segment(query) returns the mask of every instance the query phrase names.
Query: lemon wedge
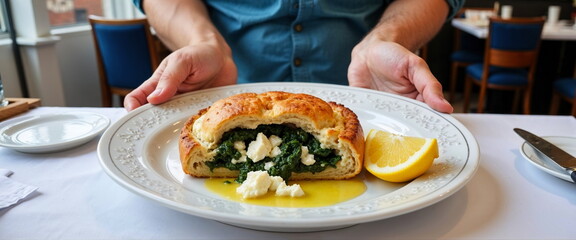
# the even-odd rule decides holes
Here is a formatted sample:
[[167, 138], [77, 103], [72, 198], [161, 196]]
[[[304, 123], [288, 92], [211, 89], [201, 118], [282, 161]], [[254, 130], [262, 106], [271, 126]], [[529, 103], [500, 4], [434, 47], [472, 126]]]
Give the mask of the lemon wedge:
[[429, 169], [433, 162], [439, 155], [437, 140], [434, 138], [425, 138], [405, 136], [394, 134], [384, 131], [372, 129], [367, 136], [365, 148], [365, 160], [364, 158], [365, 167], [370, 173], [383, 180], [391, 182], [405, 182], [416, 178], [421, 175]]

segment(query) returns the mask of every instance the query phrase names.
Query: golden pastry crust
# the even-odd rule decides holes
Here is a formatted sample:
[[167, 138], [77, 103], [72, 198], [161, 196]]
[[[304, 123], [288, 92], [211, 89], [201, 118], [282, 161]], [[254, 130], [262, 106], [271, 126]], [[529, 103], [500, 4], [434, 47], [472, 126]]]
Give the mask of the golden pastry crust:
[[221, 168], [217, 168], [212, 171], [206, 166], [205, 161], [211, 161], [215, 154], [215, 149], [220, 143], [220, 139], [225, 132], [237, 128], [253, 129], [262, 124], [292, 124], [314, 135], [325, 148], [335, 149], [342, 158], [338, 163], [336, 168], [330, 168], [318, 173], [293, 173], [290, 180], [311, 179], [345, 179], [353, 177], [361, 171], [364, 152], [364, 139], [363, 132], [356, 114], [342, 105], [332, 102], [326, 102], [319, 98], [306, 94], [273, 91], [259, 94], [253, 93], [243, 93], [219, 100], [209, 107], [201, 110], [187, 121], [181, 131], [179, 142], [180, 157], [184, 171], [188, 174], [197, 177], [236, 177], [239, 172]]

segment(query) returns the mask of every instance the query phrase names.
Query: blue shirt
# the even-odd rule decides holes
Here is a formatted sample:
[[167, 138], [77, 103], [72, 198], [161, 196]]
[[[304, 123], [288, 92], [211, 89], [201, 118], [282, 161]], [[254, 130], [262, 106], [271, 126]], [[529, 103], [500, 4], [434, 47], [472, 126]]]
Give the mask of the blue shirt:
[[[242, 1], [222, 0], [207, 0], [206, 2], [211, 19], [232, 49], [233, 57], [238, 69], [238, 83], [279, 81], [294, 82], [315, 82], [348, 85], [347, 72], [351, 59], [351, 50], [373, 28], [380, 18], [384, 10], [392, 0], [326, 0], [246, 0]], [[450, 18], [461, 6], [464, 0], [446, 0], [450, 7]], [[133, 0], [136, 6], [141, 9], [141, 0]]]

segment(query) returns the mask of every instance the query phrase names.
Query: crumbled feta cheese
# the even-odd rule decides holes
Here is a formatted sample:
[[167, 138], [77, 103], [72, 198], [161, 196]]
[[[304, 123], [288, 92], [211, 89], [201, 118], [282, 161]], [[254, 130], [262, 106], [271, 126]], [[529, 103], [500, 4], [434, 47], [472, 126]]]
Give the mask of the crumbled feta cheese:
[[250, 142], [249, 147], [248, 145], [247, 155], [253, 162], [257, 162], [263, 159], [269, 154], [272, 149], [272, 145], [266, 136], [262, 133], [258, 133], [257, 136], [256, 140]]
[[252, 198], [260, 196], [266, 194], [272, 182], [269, 175], [266, 171], [252, 171], [247, 174], [247, 178], [236, 190], [237, 193], [242, 195], [243, 198]]
[[239, 163], [246, 162], [247, 159], [246, 154], [246, 147], [244, 142], [242, 141], [235, 141], [233, 147], [241, 153], [241, 157], [238, 159], [233, 159], [230, 161], [234, 164]]
[[280, 196], [300, 197], [304, 195], [304, 191], [302, 189], [299, 184], [293, 184], [288, 186], [285, 182], [281, 182], [278, 186], [276, 190], [276, 195], [279, 196]]
[[283, 140], [279, 137], [275, 135], [271, 135], [269, 138], [270, 142], [271, 143], [273, 147], [277, 147], [281, 145], [282, 141]]
[[304, 192], [299, 184], [287, 185], [285, 181], [281, 177], [277, 176], [271, 176], [265, 171], [252, 171], [247, 174], [246, 180], [236, 189], [237, 193], [242, 195], [243, 198], [255, 198], [264, 195], [269, 191], [275, 191], [276, 196], [282, 196], [299, 197], [304, 196]]
[[285, 183], [285, 182], [282, 177], [276, 176], [272, 176], [270, 177], [272, 182], [269, 188], [269, 190], [274, 191], [276, 191], [279, 185], [283, 183], [284, 185]]
[[309, 151], [307, 146], [302, 146], [301, 149], [302, 149], [301, 158], [301, 163], [308, 166], [313, 164], [315, 163], [314, 156], [313, 154], [309, 154]]
[[277, 156], [281, 153], [281, 151], [279, 147], [281, 145], [282, 141], [283, 140], [279, 137], [275, 135], [272, 135], [268, 138], [272, 146], [272, 150], [269, 152], [268, 156], [272, 158], [276, 157]]
[[273, 148], [269, 154], [269, 157], [273, 158], [277, 156], [281, 153], [281, 149], [277, 146], [275, 147], [273, 147]]
[[238, 150], [239, 151], [245, 150], [246, 149], [246, 145], [245, 145], [244, 141], [238, 141], [234, 142], [234, 148]]
[[[248, 173], [246, 180], [235, 190], [245, 198], [253, 198], [261, 196], [265, 194], [269, 191], [275, 191], [277, 196], [282, 196], [299, 197], [305, 195], [299, 184], [288, 185], [281, 177], [275, 176], [271, 176], [265, 171], [253, 171]], [[245, 162], [247, 157], [254, 162], [262, 161], [266, 156], [274, 157], [282, 153], [279, 147], [282, 142], [281, 138], [275, 135], [271, 135], [268, 139], [263, 133], [258, 133], [256, 139], [248, 144], [247, 150], [244, 142], [238, 141], [234, 143], [234, 148], [238, 150], [242, 155], [240, 159], [233, 159], [231, 163]], [[314, 154], [309, 154], [308, 147], [302, 147], [301, 162], [306, 165], [311, 165], [315, 163]], [[275, 165], [272, 161], [264, 163], [264, 169], [268, 170]]]
[[231, 162], [232, 163], [234, 164], [246, 162], [247, 161], [247, 157], [245, 151], [239, 159], [232, 159]]
[[271, 161], [268, 162], [267, 161], [264, 165], [264, 169], [266, 170], [270, 170], [269, 169], [274, 166], [275, 163]]

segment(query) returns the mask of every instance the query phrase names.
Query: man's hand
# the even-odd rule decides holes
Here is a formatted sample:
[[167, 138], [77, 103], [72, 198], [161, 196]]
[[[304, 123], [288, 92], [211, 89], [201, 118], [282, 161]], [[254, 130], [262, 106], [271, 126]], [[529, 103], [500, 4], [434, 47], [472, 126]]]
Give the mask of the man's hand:
[[442, 86], [430, 71], [425, 61], [421, 58], [397, 43], [366, 39], [355, 47], [352, 53], [352, 58], [348, 73], [349, 84], [353, 86], [367, 88], [384, 91], [419, 100], [424, 102], [434, 109], [441, 112], [449, 113], [453, 113], [453, 108], [447, 100], [443, 97]]
[[175, 51], [163, 60], [152, 76], [141, 85], [126, 96], [124, 102], [124, 107], [130, 111], [147, 103], [156, 104], [163, 103], [178, 93], [182, 93], [205, 88], [235, 84], [237, 77], [237, 70], [231, 56], [221, 49], [209, 44], [202, 44], [184, 47]]
[[174, 51], [162, 61], [151, 77], [140, 86], [127, 95], [124, 101], [124, 107], [129, 111], [147, 103], [158, 104], [166, 101], [177, 94], [212, 87], [234, 84], [237, 79], [237, 70], [232, 58], [232, 53], [230, 48], [211, 21], [203, 1], [175, 0], [168, 1], [162, 0], [145, 0], [144, 6], [149, 23], [155, 30], [157, 35], [168, 48]]
[[431, 72], [424, 60], [412, 52], [428, 42], [439, 30], [445, 21], [449, 10], [448, 4], [443, 0], [430, 0], [426, 1], [414, 0], [397, 0], [392, 2], [385, 11], [376, 27], [353, 49], [351, 63], [348, 70], [348, 77], [350, 85], [384, 91], [397, 94], [422, 101], [437, 111], [448, 113], [453, 112], [453, 107], [444, 99], [441, 85]]

